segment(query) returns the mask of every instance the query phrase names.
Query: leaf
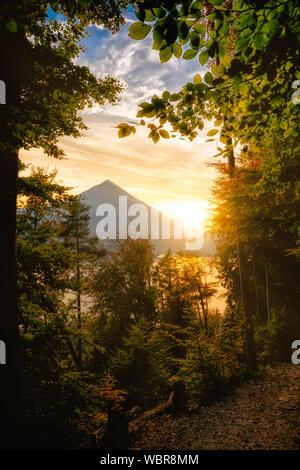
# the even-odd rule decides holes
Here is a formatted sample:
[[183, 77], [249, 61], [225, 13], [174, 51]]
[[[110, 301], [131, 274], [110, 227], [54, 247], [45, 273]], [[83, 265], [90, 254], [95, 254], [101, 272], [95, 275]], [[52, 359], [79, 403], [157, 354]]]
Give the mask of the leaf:
[[18, 26], [15, 20], [13, 19], [11, 19], [6, 25], [6, 27], [10, 32], [15, 33], [17, 32], [18, 28]]
[[129, 33], [128, 33], [131, 38], [137, 40], [141, 40], [145, 38], [148, 35], [152, 28], [151, 26], [140, 22], [136, 22], [132, 24], [129, 29]]
[[214, 76], [218, 77], [221, 76], [223, 67], [221, 64], [217, 65], [218, 64], [213, 63], [211, 67], [211, 70], [214, 75]]
[[181, 45], [177, 42], [175, 42], [172, 47], [173, 49], [173, 53], [175, 57], [179, 59], [180, 58], [182, 53], [182, 49]]
[[183, 55], [183, 58], [187, 60], [193, 59], [196, 55], [197, 55], [198, 51], [194, 49], [190, 49], [186, 51], [185, 51]]
[[196, 84], [200, 84], [202, 82], [202, 78], [201, 78], [200, 74], [196, 74], [194, 78], [194, 83]]
[[210, 130], [207, 134], [207, 136], [212, 136], [216, 135], [219, 131], [218, 129], [214, 129]]
[[167, 101], [168, 101], [171, 96], [170, 92], [168, 91], [164, 91], [162, 94], [162, 98]]
[[223, 4], [224, 2], [224, 0], [210, 0], [209, 3], [215, 6], [219, 6]]
[[230, 56], [226, 55], [223, 58], [222, 56], [222, 61], [221, 59], [222, 64], [226, 67], [230, 66], [231, 62], [231, 60], [232, 60]]
[[156, 19], [155, 15], [150, 11], [152, 10], [145, 10], [145, 21], [150, 22], [150, 21], [154, 21]]
[[125, 129], [125, 127], [120, 128], [119, 132], [118, 133], [119, 138], [122, 138], [130, 135], [131, 131], [131, 129], [128, 125]]
[[193, 31], [196, 33], [201, 34], [205, 33], [205, 26], [202, 24], [198, 24], [193, 27]]
[[170, 137], [168, 131], [164, 130], [159, 130], [159, 132], [160, 136], [166, 139], [169, 139]]
[[199, 56], [199, 61], [201, 65], [204, 65], [207, 61], [209, 57], [208, 51], [206, 50], [205, 50], [201, 52]]
[[198, 127], [201, 131], [204, 127], [204, 125], [203, 121], [199, 120], [198, 119], [197, 124]]
[[273, 19], [267, 23], [267, 27], [269, 31], [272, 36], [275, 35], [280, 28], [281, 26], [277, 19], [275, 18]]
[[237, 43], [237, 46], [236, 46], [238, 50], [240, 50], [245, 49], [248, 45], [250, 41], [251, 37], [247, 36], [247, 37], [242, 36], [244, 37], [241, 37]]
[[153, 135], [151, 136], [154, 143], [157, 143], [159, 141], [160, 137], [158, 132], [152, 132], [154, 133], [149, 133]]
[[169, 61], [172, 56], [172, 48], [169, 46], [168, 46], [163, 49], [161, 49], [159, 54], [161, 63], [165, 63], [165, 62]]
[[180, 39], [186, 40], [188, 36], [189, 32], [189, 29], [187, 25], [184, 21], [179, 21], [178, 26], [178, 35]]
[[209, 72], [207, 72], [204, 77], [205, 82], [210, 85], [212, 83], [213, 79], [213, 77], [211, 73]]
[[259, 33], [255, 35], [254, 42], [255, 47], [259, 50], [262, 50], [265, 44], [265, 40], [263, 34], [259, 32]]

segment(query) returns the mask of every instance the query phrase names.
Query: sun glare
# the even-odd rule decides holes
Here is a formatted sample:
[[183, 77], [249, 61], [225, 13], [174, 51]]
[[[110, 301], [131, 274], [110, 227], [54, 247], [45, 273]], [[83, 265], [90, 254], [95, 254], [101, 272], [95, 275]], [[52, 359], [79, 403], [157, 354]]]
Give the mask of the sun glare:
[[162, 213], [172, 219], [176, 219], [182, 221], [188, 229], [195, 229], [200, 228], [204, 226], [209, 216], [209, 205], [208, 201], [202, 200], [187, 200], [183, 201], [164, 201], [156, 206]]

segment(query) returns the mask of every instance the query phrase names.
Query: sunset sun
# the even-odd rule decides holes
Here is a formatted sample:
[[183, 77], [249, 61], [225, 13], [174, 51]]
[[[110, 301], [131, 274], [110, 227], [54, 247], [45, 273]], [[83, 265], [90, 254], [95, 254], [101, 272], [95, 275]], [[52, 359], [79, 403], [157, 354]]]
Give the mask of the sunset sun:
[[208, 201], [204, 200], [183, 200], [181, 201], [164, 201], [157, 206], [164, 214], [173, 219], [177, 219], [183, 222], [187, 228], [192, 229], [196, 229], [204, 226], [209, 216], [209, 205]]

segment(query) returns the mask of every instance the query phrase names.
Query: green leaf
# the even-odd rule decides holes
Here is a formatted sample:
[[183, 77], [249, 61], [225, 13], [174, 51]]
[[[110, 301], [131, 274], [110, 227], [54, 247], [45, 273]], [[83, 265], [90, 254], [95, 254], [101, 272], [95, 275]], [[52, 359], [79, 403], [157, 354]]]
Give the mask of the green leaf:
[[131, 25], [129, 29], [129, 36], [133, 39], [137, 40], [141, 40], [143, 39], [148, 35], [152, 28], [151, 26], [140, 22], [136, 22]]
[[265, 40], [263, 34], [259, 32], [255, 37], [254, 39], [254, 43], [255, 47], [259, 50], [262, 50], [264, 46], [266, 41]]
[[196, 55], [197, 55], [198, 51], [194, 49], [190, 49], [186, 51], [185, 51], [183, 55], [183, 58], [187, 60], [193, 59]]
[[184, 21], [179, 21], [178, 26], [178, 35], [180, 39], [186, 40], [188, 37], [189, 33], [189, 29], [187, 25]]
[[18, 26], [15, 20], [13, 19], [11, 19], [6, 25], [6, 27], [10, 32], [15, 33], [17, 32], [18, 28]]
[[206, 50], [205, 50], [201, 52], [199, 56], [199, 61], [201, 65], [204, 65], [207, 61], [209, 57], [208, 51]]
[[209, 0], [209, 3], [215, 6], [218, 6], [223, 4], [224, 2], [224, 0]]
[[213, 77], [211, 73], [209, 72], [207, 72], [204, 77], [205, 82], [210, 85], [212, 83]]
[[267, 23], [267, 27], [269, 31], [272, 36], [278, 31], [281, 26], [277, 19], [275, 18], [273, 19]]
[[172, 47], [173, 49], [173, 53], [175, 57], [179, 59], [180, 58], [182, 53], [182, 49], [181, 45], [177, 42], [175, 42]]
[[240, 50], [245, 49], [248, 45], [250, 41], [251, 37], [248, 36], [246, 37], [243, 36], [237, 43], [237, 46], [236, 46], [238, 50]]
[[168, 46], [163, 49], [161, 49], [159, 55], [160, 55], [160, 59], [161, 63], [165, 63], [165, 62], [169, 61], [172, 56], [172, 48], [169, 46]]
[[193, 29], [194, 32], [199, 34], [203, 34], [205, 31], [205, 26], [201, 24], [198, 24], [194, 26]]
[[152, 10], [145, 10], [145, 21], [150, 22], [155, 20], [156, 19], [155, 15], [150, 11]]

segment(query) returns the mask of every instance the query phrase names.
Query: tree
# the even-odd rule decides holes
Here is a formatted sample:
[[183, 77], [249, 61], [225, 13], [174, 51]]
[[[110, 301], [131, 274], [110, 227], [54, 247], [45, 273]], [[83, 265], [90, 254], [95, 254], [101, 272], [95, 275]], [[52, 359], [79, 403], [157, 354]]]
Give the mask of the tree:
[[[235, 165], [234, 146], [238, 144], [247, 144], [242, 149], [246, 154], [249, 146], [258, 144], [279, 132], [286, 139], [296, 131], [296, 124], [300, 111], [291, 100], [290, 90], [293, 86], [293, 81], [300, 75], [297, 59], [298, 52], [292, 46], [293, 41], [299, 41], [300, 34], [298, 18], [300, 11], [291, 1], [278, 2], [272, 0], [263, 4], [245, 0], [230, 2], [218, 0], [190, 2], [157, 2], [149, 0], [135, 5], [138, 22], [131, 25], [129, 35], [136, 40], [144, 39], [152, 30], [153, 34], [153, 48], [159, 51], [161, 62], [167, 62], [173, 55], [179, 59], [182, 55], [182, 45], [190, 45], [183, 54], [183, 59], [192, 59], [198, 56], [201, 66], [211, 60], [211, 70], [204, 75], [204, 83], [199, 73], [195, 76], [194, 83], [187, 83], [179, 93], [172, 94], [167, 91], [163, 92], [161, 97], [153, 96], [152, 100], [141, 104], [137, 117], [142, 118], [140, 124], [145, 125], [144, 117], [159, 120], [157, 124], [151, 123], [147, 125], [150, 129], [149, 137], [156, 143], [161, 137], [170, 138], [168, 130], [163, 128], [167, 123], [172, 129], [174, 138], [177, 132], [193, 141], [204, 127], [203, 119], [214, 120], [216, 128], [208, 131], [208, 141], [213, 141], [218, 132], [225, 148], [218, 147], [219, 153], [228, 159], [228, 175], [233, 178]], [[244, 312], [250, 367], [255, 367], [255, 348], [252, 316], [249, 295], [249, 282], [247, 278], [245, 245], [237, 237], [242, 308]], [[135, 131], [134, 127], [122, 123], [119, 127], [119, 137], [125, 137]]]
[[[234, 179], [229, 181], [224, 176], [220, 177], [213, 191], [215, 202], [215, 229], [218, 235], [219, 252], [223, 279], [227, 286], [233, 306], [238, 302], [236, 283], [237, 260], [232, 249], [232, 242], [238, 231], [245, 247], [246, 255], [245, 267], [249, 283], [249, 296], [259, 344], [259, 352], [262, 353], [263, 333], [268, 337], [272, 333], [273, 337], [274, 351], [280, 351], [281, 358], [287, 358], [289, 347], [299, 321], [299, 289], [297, 283], [299, 264], [293, 253], [297, 250], [299, 218], [298, 181], [299, 162], [293, 157], [297, 149], [298, 143], [292, 138], [280, 145], [278, 140], [252, 152], [248, 157], [239, 158]], [[272, 349], [271, 342], [264, 349]], [[224, 165], [219, 164], [220, 170], [224, 171]], [[277, 347], [281, 336], [281, 348]], [[272, 351], [268, 356], [272, 359]]]
[[[5, 434], [1, 442], [3, 447], [16, 445], [15, 432], [18, 428], [16, 421], [21, 412], [16, 405], [20, 403], [18, 377], [19, 365], [17, 319], [16, 265], [15, 246], [16, 224], [16, 201], [18, 166], [18, 152], [20, 148], [41, 147], [49, 154], [59, 157], [61, 153], [57, 146], [57, 139], [63, 135], [79, 136], [84, 126], [78, 112], [95, 101], [101, 104], [107, 99], [114, 102], [122, 88], [118, 82], [109, 77], [99, 81], [87, 68], [74, 65], [73, 60], [79, 53], [81, 47], [78, 43], [83, 36], [87, 21], [102, 22], [116, 30], [121, 19], [120, 6], [126, 6], [126, 2], [114, 0], [104, 2], [106, 7], [103, 11], [103, 2], [83, 1], [76, 3], [68, 1], [14, 0], [1, 2], [0, 13], [0, 36], [1, 52], [0, 75], [6, 86], [6, 103], [1, 105], [0, 126], [1, 145], [0, 150], [1, 174], [3, 178], [0, 200], [1, 222], [0, 233], [1, 259], [0, 282], [3, 301], [0, 329], [0, 338], [5, 342], [7, 350], [7, 365], [1, 368], [1, 412]], [[67, 22], [65, 26], [54, 20], [48, 22], [47, 15], [49, 7], [66, 15]]]
[[[73, 253], [73, 261], [71, 271], [71, 279], [69, 279], [69, 289], [76, 294], [77, 329], [77, 362], [79, 370], [82, 371], [83, 365], [83, 356], [82, 333], [83, 326], [82, 321], [82, 295], [87, 291], [90, 276], [93, 274], [93, 266], [98, 256], [104, 253], [100, 246], [97, 238], [90, 237], [89, 226], [89, 209], [78, 196], [72, 197], [68, 199], [65, 209], [65, 213], [62, 222], [61, 236], [63, 237], [63, 244]], [[71, 313], [73, 302], [71, 299], [71, 306], [69, 310]]]
[[154, 261], [152, 249], [148, 240], [139, 239], [135, 240], [129, 238], [120, 242], [116, 250], [108, 252], [100, 261], [93, 283], [93, 291], [94, 303], [93, 310], [96, 316], [96, 321], [94, 327], [95, 334], [98, 340], [108, 353], [114, 350], [120, 345], [123, 338], [132, 324], [142, 319], [154, 325], [157, 315], [155, 304], [156, 292], [151, 282]]

